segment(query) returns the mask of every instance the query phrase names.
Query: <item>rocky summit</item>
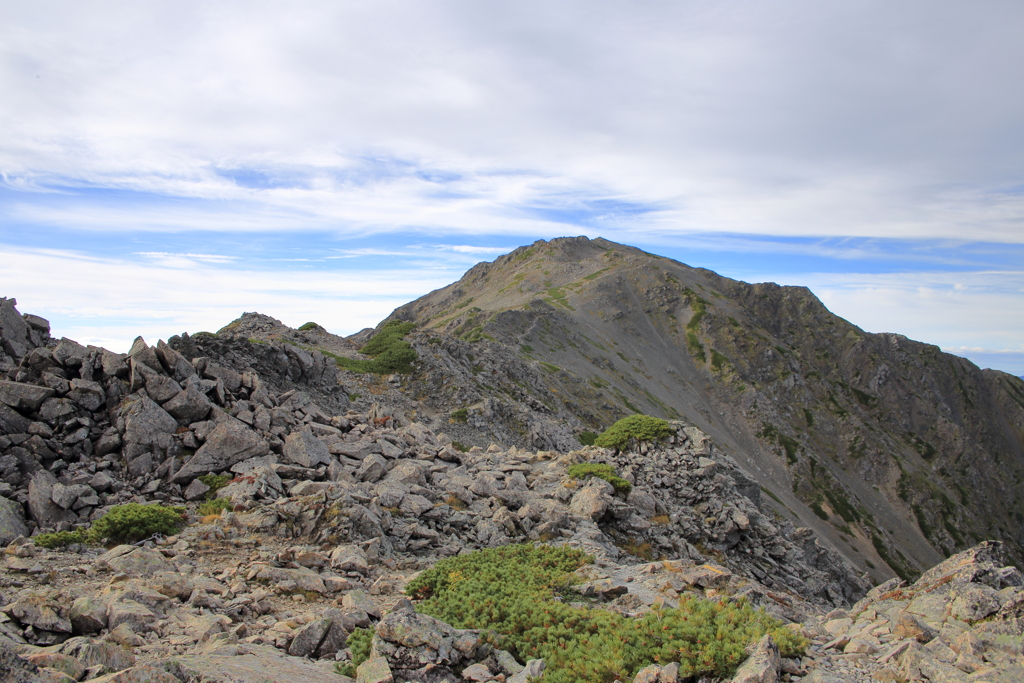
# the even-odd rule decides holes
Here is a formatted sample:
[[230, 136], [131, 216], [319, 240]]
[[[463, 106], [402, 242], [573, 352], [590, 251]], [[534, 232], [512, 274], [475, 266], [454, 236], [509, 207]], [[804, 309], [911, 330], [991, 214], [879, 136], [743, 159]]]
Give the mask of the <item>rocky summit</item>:
[[[51, 337], [47, 320], [17, 311], [15, 299], [0, 299], [0, 540], [6, 547], [0, 579], [0, 681], [337, 681], [638, 681], [1024, 681], [1024, 578], [1019, 571], [1019, 483], [1024, 383], [893, 335], [868, 335], [828, 313], [806, 290], [739, 283], [599, 239], [542, 241], [472, 269], [462, 281], [400, 308], [376, 329], [338, 338], [312, 322], [295, 330], [268, 316], [248, 312], [216, 333], [184, 333], [152, 346], [139, 337], [126, 355]], [[582, 646], [583, 658], [610, 657], [601, 674], [559, 656], [580, 633], [565, 631], [546, 646], [544, 609], [613, 644], [646, 625], [749, 608], [786, 631], [763, 632], [731, 652], [687, 632], [656, 653], [643, 638], [616, 654]], [[574, 564], [528, 599], [503, 587], [533, 570], [449, 563], [512, 548], [579, 550]], [[443, 613], [436, 592], [474, 585], [469, 566], [492, 577], [486, 594]], [[615, 421], [637, 412], [659, 418], [656, 436], [633, 432], [612, 443]], [[523, 626], [491, 633], [483, 610], [497, 623]], [[735, 620], [720, 628], [712, 641], [728, 642]], [[991, 483], [990, 496], [970, 496]]]

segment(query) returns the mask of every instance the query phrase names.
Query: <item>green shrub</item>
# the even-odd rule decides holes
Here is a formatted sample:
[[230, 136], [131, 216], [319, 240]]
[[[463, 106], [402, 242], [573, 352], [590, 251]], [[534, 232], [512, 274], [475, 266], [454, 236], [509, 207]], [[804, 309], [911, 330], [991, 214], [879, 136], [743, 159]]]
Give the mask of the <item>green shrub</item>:
[[364, 360], [336, 357], [337, 364], [344, 368], [355, 372], [383, 374], [412, 372], [411, 363], [417, 359], [417, 354], [410, 344], [403, 339], [415, 327], [414, 323], [391, 320], [360, 349], [361, 353], [371, 356], [373, 360]]
[[217, 491], [226, 486], [232, 481], [233, 476], [228, 474], [209, 474], [198, 477], [201, 482], [210, 488], [206, 495], [208, 501], [216, 498]]
[[585, 446], [589, 446], [594, 445], [598, 436], [595, 432], [584, 431], [579, 434], [579, 440], [581, 444]]
[[308, 331], [316, 329], [320, 327], [317, 323], [313, 322], [307, 322], [298, 328], [299, 331]]
[[469, 447], [462, 443], [458, 441], [453, 440], [452, 445], [457, 451], [465, 453], [469, 451]]
[[94, 523], [88, 534], [90, 541], [97, 542], [104, 538], [118, 543], [139, 541], [155, 534], [174, 535], [184, 524], [184, 507], [167, 507], [160, 505], [147, 505], [136, 503], [129, 503], [114, 507], [105, 515]]
[[617, 421], [595, 440], [596, 446], [621, 450], [626, 448], [632, 439], [639, 441], [658, 441], [668, 436], [672, 431], [667, 421], [646, 415], [634, 414]]
[[138, 541], [157, 534], [171, 535], [177, 532], [185, 523], [185, 509], [181, 507], [166, 507], [158, 504], [150, 505], [134, 503], [115, 506], [87, 530], [65, 531], [38, 535], [32, 539], [38, 547], [51, 548], [62, 547], [73, 543], [98, 544], [106, 540], [116, 543], [126, 543]]
[[585, 479], [591, 477], [596, 477], [605, 480], [614, 487], [616, 492], [626, 495], [631, 491], [632, 486], [629, 481], [618, 476], [611, 465], [599, 463], [577, 463], [569, 466], [567, 474], [571, 477], [577, 479]]
[[463, 423], [467, 422], [468, 418], [468, 410], [465, 408], [461, 408], [451, 412], [451, 419], [456, 422]]
[[197, 509], [197, 514], [204, 517], [211, 515], [220, 515], [225, 510], [229, 510], [233, 509], [233, 505], [229, 499], [223, 498], [216, 498], [205, 501]]
[[356, 628], [348, 635], [347, 646], [352, 654], [350, 662], [344, 663], [339, 662], [334, 665], [334, 672], [352, 678], [356, 678], [356, 669], [369, 658], [371, 651], [373, 630], [365, 628]]
[[83, 530], [79, 529], [74, 531], [62, 531], [51, 533], [39, 534], [32, 539], [36, 546], [49, 549], [61, 548], [74, 543], [83, 544], [87, 542], [86, 538], [86, 534]]
[[710, 601], [682, 596], [677, 609], [656, 609], [639, 618], [630, 618], [605, 610], [575, 607], [568, 604], [573, 571], [592, 560], [581, 551], [562, 547], [534, 547], [530, 545], [514, 545], [480, 551], [443, 560], [411, 581], [405, 592], [424, 601], [417, 609], [460, 628], [486, 629], [487, 637], [522, 660], [543, 658], [548, 666], [543, 679], [549, 683], [606, 682], [632, 679], [640, 668], [653, 663], [680, 662], [680, 678], [729, 675], [745, 657], [744, 647], [770, 632], [785, 657], [800, 655], [808, 643], [768, 615], [742, 601]]

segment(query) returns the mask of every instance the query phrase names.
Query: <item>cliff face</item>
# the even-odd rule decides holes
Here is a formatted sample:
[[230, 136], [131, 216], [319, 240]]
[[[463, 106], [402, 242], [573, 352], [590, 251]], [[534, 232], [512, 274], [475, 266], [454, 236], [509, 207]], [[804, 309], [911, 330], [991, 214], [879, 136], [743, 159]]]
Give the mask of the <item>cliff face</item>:
[[[1024, 476], [1024, 381], [1002, 372], [981, 370], [966, 360], [896, 334], [869, 334], [829, 312], [807, 288], [743, 283], [608, 241], [581, 237], [542, 241], [471, 269], [460, 281], [395, 310], [394, 316], [500, 354], [513, 354], [533, 365], [546, 388], [548, 410], [571, 415], [574, 429], [597, 432], [631, 411], [687, 420], [713, 436], [768, 493], [780, 513], [829, 537], [848, 558], [880, 579], [894, 571], [909, 576], [982, 538], [1002, 538], [1014, 563], [1024, 562], [1020, 501]], [[466, 405], [470, 418], [487, 406]]]

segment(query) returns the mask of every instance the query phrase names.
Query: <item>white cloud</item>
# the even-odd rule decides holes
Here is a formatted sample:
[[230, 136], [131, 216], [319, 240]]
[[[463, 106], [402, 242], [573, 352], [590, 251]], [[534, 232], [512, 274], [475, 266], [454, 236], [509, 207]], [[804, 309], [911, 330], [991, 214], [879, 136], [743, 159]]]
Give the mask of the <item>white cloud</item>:
[[19, 310], [50, 318], [55, 336], [68, 336], [82, 342], [114, 344], [113, 350], [125, 351], [135, 336], [141, 335], [153, 341], [184, 331], [217, 330], [246, 311], [266, 313], [296, 328], [311, 319], [334, 333], [349, 334], [376, 324], [398, 306], [450, 282], [454, 273], [446, 272], [348, 269], [316, 272], [223, 268], [221, 263], [171, 259], [147, 262], [84, 256], [74, 252], [54, 250], [30, 250], [0, 247], [0, 256], [6, 265], [0, 273], [0, 290], [19, 299]]
[[[741, 9], [694, 3], [481, 3], [447, 2], [305, 3], [299, 7], [230, 2], [169, 7], [153, 3], [23, 4], [8, 7], [0, 32], [1, 166], [10, 184], [24, 186], [63, 182], [236, 203], [231, 212], [130, 208], [121, 215], [94, 207], [23, 207], [17, 215], [38, 222], [104, 229], [261, 229], [346, 223], [363, 231], [402, 228], [459, 233], [558, 234], [559, 223], [521, 215], [518, 209], [552, 194], [610, 196], [660, 208], [657, 214], [619, 222], [648, 232], [727, 231], [798, 235], [831, 234], [961, 238], [1021, 242], [1024, 91], [1007, 86], [1024, 76], [1024, 45], [1017, 34], [1024, 8], [1014, 3], [789, 3], [785, 8], [744, 2]], [[266, 183], [237, 182], [224, 169], [267, 171]]]

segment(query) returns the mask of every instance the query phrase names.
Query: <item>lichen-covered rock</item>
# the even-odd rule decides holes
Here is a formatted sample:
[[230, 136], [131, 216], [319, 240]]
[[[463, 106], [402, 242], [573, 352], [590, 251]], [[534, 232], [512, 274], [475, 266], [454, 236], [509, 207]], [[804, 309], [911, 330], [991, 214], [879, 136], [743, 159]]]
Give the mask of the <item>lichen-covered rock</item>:
[[203, 474], [227, 470], [233, 465], [249, 458], [261, 456], [269, 452], [269, 445], [256, 433], [241, 422], [230, 420], [217, 425], [207, 438], [205, 442], [174, 476], [174, 482], [185, 483]]

